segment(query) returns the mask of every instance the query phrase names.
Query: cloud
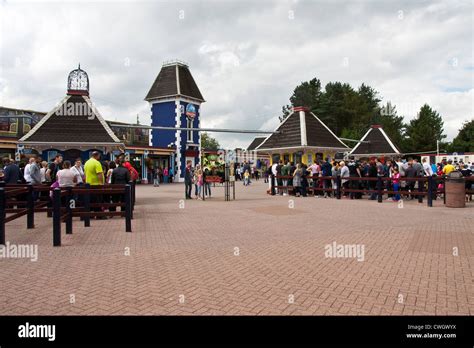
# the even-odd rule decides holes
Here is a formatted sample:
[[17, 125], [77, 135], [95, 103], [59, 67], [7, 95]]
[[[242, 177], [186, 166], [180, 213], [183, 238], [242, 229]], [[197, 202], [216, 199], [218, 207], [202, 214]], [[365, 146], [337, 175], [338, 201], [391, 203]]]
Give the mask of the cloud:
[[[202, 127], [210, 127], [272, 130], [276, 127], [282, 104], [286, 104], [296, 85], [315, 77], [320, 78], [323, 84], [333, 81], [347, 82], [356, 87], [364, 82], [375, 88], [386, 101], [390, 100], [407, 120], [411, 119], [425, 102], [429, 103], [443, 115], [448, 138], [454, 137], [464, 121], [473, 117], [472, 1], [434, 1], [239, 1], [129, 2], [125, 1], [69, 2], [1, 2], [0, 11], [0, 105], [48, 111], [65, 94], [67, 74], [80, 63], [90, 76], [92, 98], [106, 119], [134, 122], [138, 113], [143, 124], [149, 122], [150, 108], [143, 99], [164, 62], [170, 59], [180, 59], [187, 62], [207, 102], [202, 107]], [[251, 135], [212, 133], [225, 147], [246, 147], [252, 139]]]

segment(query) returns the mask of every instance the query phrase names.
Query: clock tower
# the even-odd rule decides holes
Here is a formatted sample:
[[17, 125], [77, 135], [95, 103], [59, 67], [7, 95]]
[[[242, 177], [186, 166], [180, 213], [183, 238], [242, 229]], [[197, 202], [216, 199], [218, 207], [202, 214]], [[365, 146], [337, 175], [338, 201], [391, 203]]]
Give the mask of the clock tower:
[[200, 138], [200, 122], [201, 104], [205, 101], [195, 82], [187, 64], [178, 61], [164, 63], [159, 73], [145, 99], [151, 107], [152, 126], [159, 126], [188, 128], [191, 130], [163, 130], [151, 129], [150, 146], [161, 148], [175, 148], [174, 154], [170, 157], [170, 165], [173, 170], [174, 180], [180, 182], [184, 181], [185, 164], [190, 159], [194, 165], [199, 164], [201, 151]]

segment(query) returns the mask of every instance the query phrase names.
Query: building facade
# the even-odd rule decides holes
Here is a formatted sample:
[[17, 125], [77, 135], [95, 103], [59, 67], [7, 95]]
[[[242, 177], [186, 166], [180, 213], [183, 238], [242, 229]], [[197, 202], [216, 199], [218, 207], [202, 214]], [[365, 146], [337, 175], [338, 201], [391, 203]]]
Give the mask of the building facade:
[[125, 148], [123, 143], [119, 140], [92, 102], [89, 96], [89, 79], [87, 73], [79, 67], [70, 72], [68, 79], [67, 95], [49, 112], [25, 135], [18, 141], [17, 150], [20, 155], [29, 150], [33, 150], [40, 154], [43, 160], [49, 161], [53, 160], [56, 154], [61, 154], [65, 160], [74, 161], [79, 157], [84, 161], [88, 159], [92, 151], [98, 151], [102, 153], [104, 159], [110, 159], [114, 151], [123, 152]]
[[[17, 150], [17, 144], [19, 139], [30, 131], [46, 114], [45, 112], [34, 111], [32, 110], [18, 109], [0, 106], [0, 158], [7, 158], [20, 160]], [[31, 151], [32, 154], [38, 154], [34, 151]]]
[[190, 160], [194, 166], [200, 162], [201, 155], [200, 127], [201, 104], [205, 101], [195, 82], [187, 65], [181, 62], [171, 62], [163, 65], [159, 73], [145, 99], [151, 106], [151, 126], [157, 126], [175, 128], [188, 128], [184, 130], [176, 129], [152, 129], [149, 145], [153, 147], [173, 149], [173, 154], [167, 158], [160, 159], [174, 170], [175, 181], [183, 182], [186, 162]]
[[314, 114], [305, 107], [294, 107], [291, 114], [281, 122], [274, 133], [270, 135], [263, 140], [259, 139], [253, 140], [260, 145], [256, 145], [255, 150], [259, 153], [269, 154], [272, 164], [281, 160], [285, 163], [292, 162], [309, 164], [327, 158], [334, 158], [337, 152], [341, 152], [350, 151], [349, 147], [345, 144]]

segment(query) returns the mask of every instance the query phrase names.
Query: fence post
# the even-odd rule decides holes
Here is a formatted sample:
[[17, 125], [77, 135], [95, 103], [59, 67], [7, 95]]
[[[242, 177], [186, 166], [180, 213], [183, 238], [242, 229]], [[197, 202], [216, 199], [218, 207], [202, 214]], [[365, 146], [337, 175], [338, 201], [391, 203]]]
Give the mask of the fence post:
[[202, 176], [203, 180], [203, 184], [201, 188], [202, 192], [202, 197], [203, 201], [205, 201], [206, 185], [206, 178], [205, 180], [204, 175]]
[[271, 195], [275, 195], [275, 175], [273, 173], [270, 175], [271, 183]]
[[378, 199], [378, 203], [382, 203], [383, 201], [383, 185], [382, 178], [383, 177], [379, 176], [377, 178], [377, 183]]
[[[84, 195], [84, 211], [88, 213], [90, 213], [90, 184], [86, 183], [85, 186], [86, 192]], [[90, 227], [90, 215], [85, 215], [84, 218], [84, 227]]]
[[67, 191], [68, 193], [66, 197], [67, 198], [66, 203], [66, 215], [67, 213], [66, 220], [66, 234], [72, 234], [73, 231], [72, 216], [71, 201], [73, 196], [72, 195], [72, 187], [67, 187]]
[[56, 187], [53, 191], [53, 246], [61, 246], [61, 189], [57, 188]]
[[135, 204], [136, 198], [136, 182], [134, 181], [132, 181], [131, 190], [131, 204], [132, 212], [133, 212]]
[[[134, 197], [135, 191], [134, 187], [135, 183], [134, 181], [129, 181], [130, 191], [130, 199], [131, 211], [130, 218], [133, 219], [134, 203]], [[126, 193], [125, 195], [125, 201], [126, 199]]]
[[131, 185], [127, 184], [126, 186], [125, 184], [125, 212], [126, 232], [132, 232], [131, 224], [132, 208], [132, 198]]
[[336, 197], [337, 199], [341, 199], [341, 181], [342, 181], [340, 176], [338, 175], [336, 178]]
[[33, 229], [34, 227], [34, 203], [35, 205], [34, 196], [34, 192], [33, 187], [31, 183], [30, 182], [27, 186], [28, 190], [27, 197], [27, 229]]
[[[50, 218], [52, 217], [52, 207], [53, 209], [52, 199], [49, 199], [47, 204], [47, 208], [49, 209], [47, 212], [47, 217]], [[49, 190], [47, 193], [49, 197]]]
[[6, 215], [5, 211], [6, 207], [6, 196], [4, 187], [1, 187], [0, 190], [0, 243], [1, 245], [5, 245], [5, 219]]
[[[418, 180], [418, 192], [423, 192], [424, 182], [424, 180], [420, 180], [422, 179]], [[418, 195], [418, 201], [419, 203], [423, 203], [423, 195], [419, 194], [421, 195]]]
[[427, 205], [428, 207], [432, 207], [432, 202], [433, 198], [432, 193], [433, 195], [433, 178], [432, 176], [428, 176], [428, 188]]
[[443, 204], [446, 204], [446, 185], [445, 187], [446, 181], [444, 176], [441, 176], [441, 182], [443, 183], [442, 188], [443, 186]]

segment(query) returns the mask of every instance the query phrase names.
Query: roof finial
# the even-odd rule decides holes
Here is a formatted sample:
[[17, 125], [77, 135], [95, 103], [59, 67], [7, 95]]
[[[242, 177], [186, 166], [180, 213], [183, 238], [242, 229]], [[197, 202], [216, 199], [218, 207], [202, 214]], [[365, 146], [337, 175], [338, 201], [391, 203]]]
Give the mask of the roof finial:
[[79, 61], [78, 69], [80, 70], [80, 63]]

